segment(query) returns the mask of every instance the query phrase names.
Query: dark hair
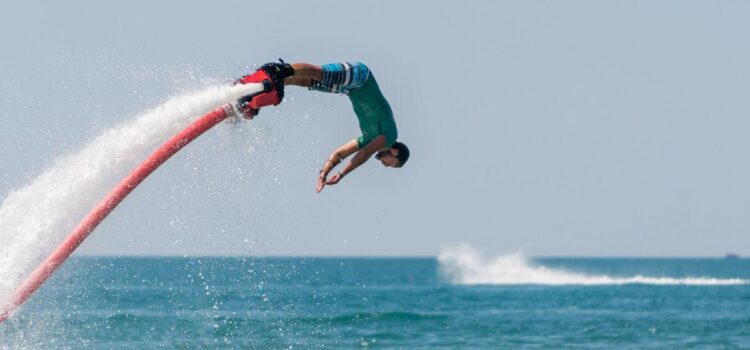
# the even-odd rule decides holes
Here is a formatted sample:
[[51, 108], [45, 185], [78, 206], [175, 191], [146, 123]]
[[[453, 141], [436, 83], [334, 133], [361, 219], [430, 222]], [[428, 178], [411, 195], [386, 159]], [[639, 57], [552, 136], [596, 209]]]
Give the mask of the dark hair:
[[396, 156], [399, 161], [401, 166], [402, 166], [406, 163], [409, 158], [410, 153], [408, 148], [404, 143], [398, 142], [394, 142], [394, 144], [390, 147], [397, 150], [398, 150], [398, 155]]

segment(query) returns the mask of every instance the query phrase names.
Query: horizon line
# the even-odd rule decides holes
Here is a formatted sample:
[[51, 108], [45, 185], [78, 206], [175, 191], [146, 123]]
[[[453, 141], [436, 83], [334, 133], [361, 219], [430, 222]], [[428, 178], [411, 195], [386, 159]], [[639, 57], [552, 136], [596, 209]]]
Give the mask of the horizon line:
[[[75, 254], [71, 257], [78, 258], [256, 258], [260, 259], [264, 258], [325, 259], [436, 259], [440, 255], [292, 255], [270, 254], [267, 255], [207, 254], [196, 255], [188, 254], [179, 255], [169, 254]], [[745, 256], [735, 254], [730, 256], [729, 254], [721, 256], [714, 255], [696, 256], [642, 256], [614, 255], [610, 256], [598, 255], [555, 255], [523, 256], [530, 259], [704, 259], [727, 260], [746, 260], [750, 258]]]

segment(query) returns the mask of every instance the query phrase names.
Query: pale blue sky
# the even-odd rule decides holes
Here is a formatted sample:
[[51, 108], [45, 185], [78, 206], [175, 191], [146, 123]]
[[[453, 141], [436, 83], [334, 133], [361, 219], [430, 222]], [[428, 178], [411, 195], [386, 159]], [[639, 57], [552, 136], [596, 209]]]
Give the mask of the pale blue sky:
[[[401, 170], [384, 169], [373, 161], [322, 194], [313, 192], [318, 167], [334, 148], [359, 135], [348, 99], [289, 88], [285, 103], [238, 130], [221, 125], [163, 167], [108, 218], [81, 248], [87, 254], [435, 255], [444, 247], [466, 242], [489, 252], [522, 252], [530, 255], [713, 256], [732, 251], [750, 255], [750, 165], [747, 161], [750, 102], [749, 3], [740, 1], [483, 1], [469, 2], [307, 1], [288, 6], [273, 2], [31, 1], [5, 4], [0, 16], [0, 174], [0, 196], [34, 178], [58, 156], [75, 151], [101, 131], [208, 79], [229, 81], [250, 71], [250, 66], [278, 58], [319, 63], [358, 59], [370, 65], [396, 114], [401, 139], [412, 148], [412, 160]], [[253, 176], [231, 178], [238, 169]]]

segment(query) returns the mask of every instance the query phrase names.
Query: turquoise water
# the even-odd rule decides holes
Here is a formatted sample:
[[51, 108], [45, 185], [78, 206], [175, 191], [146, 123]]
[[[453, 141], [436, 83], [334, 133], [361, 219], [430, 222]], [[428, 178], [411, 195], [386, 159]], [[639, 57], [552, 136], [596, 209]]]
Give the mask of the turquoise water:
[[[563, 284], [518, 284], [502, 282], [473, 285], [445, 275], [446, 263], [430, 258], [401, 259], [345, 258], [72, 258], [13, 319], [0, 326], [2, 349], [200, 349], [386, 349], [504, 349], [524, 348], [545, 349], [578, 348], [750, 348], [750, 284], [750, 260], [690, 259], [588, 259], [554, 258], [526, 261], [524, 265], [544, 272], [573, 273], [577, 276], [621, 278], [620, 282]], [[667, 284], [629, 282], [635, 275], [669, 279]], [[696, 282], [687, 277], [704, 278]]]

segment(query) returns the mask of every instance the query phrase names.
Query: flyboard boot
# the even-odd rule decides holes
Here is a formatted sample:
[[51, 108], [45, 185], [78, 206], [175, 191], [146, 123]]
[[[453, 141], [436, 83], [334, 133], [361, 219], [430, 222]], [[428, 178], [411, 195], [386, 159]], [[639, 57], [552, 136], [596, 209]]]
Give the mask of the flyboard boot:
[[240, 114], [245, 118], [251, 120], [257, 115], [261, 107], [278, 105], [283, 99], [284, 95], [284, 79], [294, 75], [294, 70], [290, 65], [279, 59], [280, 63], [273, 62], [264, 64], [255, 73], [244, 76], [234, 84], [263, 83], [263, 91], [244, 96], [238, 99], [236, 107]]

